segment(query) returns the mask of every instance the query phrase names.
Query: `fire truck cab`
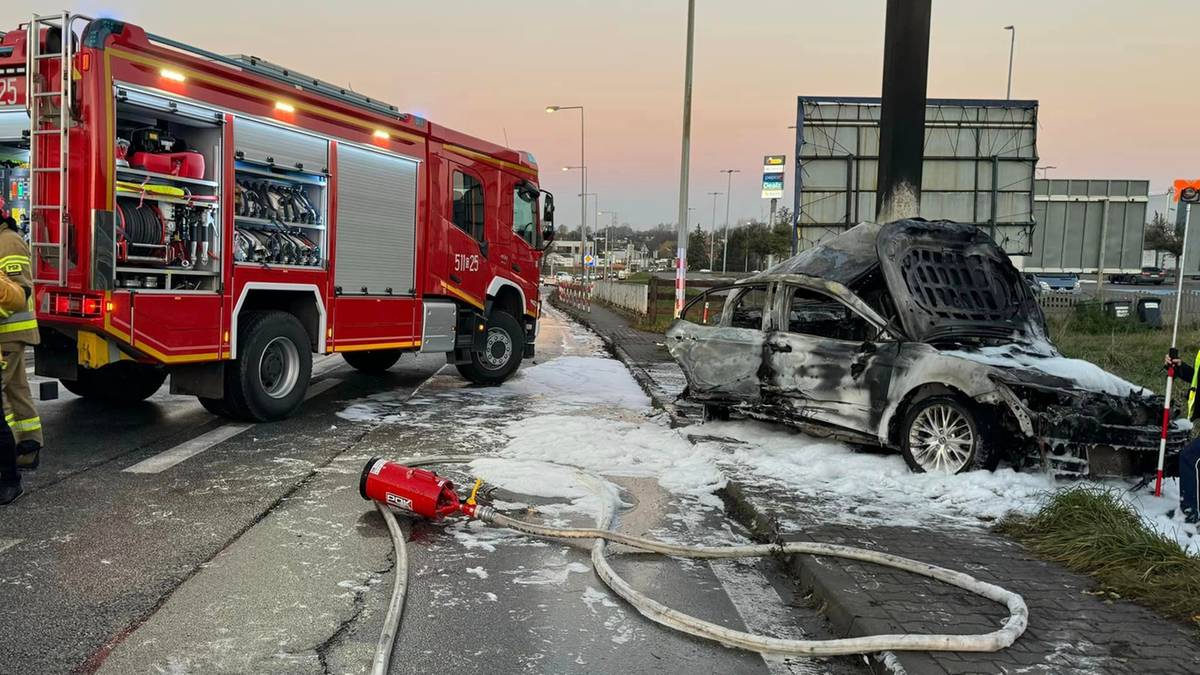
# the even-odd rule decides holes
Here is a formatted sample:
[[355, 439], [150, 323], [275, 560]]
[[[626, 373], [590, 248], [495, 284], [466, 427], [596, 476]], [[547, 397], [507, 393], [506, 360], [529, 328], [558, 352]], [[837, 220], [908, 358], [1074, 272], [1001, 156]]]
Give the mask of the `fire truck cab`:
[[473, 383], [500, 384], [532, 353], [541, 304], [538, 285], [541, 253], [553, 238], [553, 196], [540, 189], [533, 156], [453, 131], [374, 99], [251, 56], [222, 56], [155, 35], [127, 22], [66, 14], [37, 17], [0, 36], [0, 188], [30, 237], [41, 340], [35, 354], [36, 371], [84, 397], [126, 402], [147, 399], [170, 376], [171, 393], [196, 395], [209, 411], [234, 418], [260, 421], [287, 417], [302, 404], [315, 355], [338, 353], [359, 371], [388, 369], [406, 352], [441, 352]]

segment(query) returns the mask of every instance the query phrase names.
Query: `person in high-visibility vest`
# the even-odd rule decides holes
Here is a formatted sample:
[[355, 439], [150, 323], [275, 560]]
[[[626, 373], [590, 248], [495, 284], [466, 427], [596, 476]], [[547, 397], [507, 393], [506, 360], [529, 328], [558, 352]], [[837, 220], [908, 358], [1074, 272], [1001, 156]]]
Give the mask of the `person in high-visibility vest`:
[[0, 272], [23, 288], [28, 295], [26, 305], [16, 311], [0, 310], [0, 349], [5, 367], [3, 372], [2, 389], [6, 420], [16, 439], [18, 451], [17, 465], [24, 470], [36, 469], [39, 465], [43, 439], [40, 418], [34, 403], [26, 373], [25, 350], [27, 346], [39, 344], [40, 336], [34, 310], [32, 262], [30, 250], [14, 219], [5, 207], [0, 196]]
[[[1180, 508], [1186, 522], [1194, 524], [1200, 523], [1200, 438], [1194, 438], [1184, 449], [1179, 456]], [[1177, 380], [1181, 379], [1190, 382], [1188, 397], [1187, 415], [1189, 420], [1193, 418], [1196, 390], [1200, 373], [1200, 353], [1198, 353], [1194, 364], [1189, 366], [1177, 358], [1166, 357], [1165, 365], [1174, 367], [1174, 375]]]
[[[0, 505], [7, 505], [22, 496], [21, 478], [18, 468], [18, 452], [13, 433], [2, 410], [0, 410]], [[31, 290], [23, 287], [6, 275], [0, 274], [0, 312], [9, 314], [21, 311], [28, 306]], [[0, 361], [0, 367], [5, 365]]]

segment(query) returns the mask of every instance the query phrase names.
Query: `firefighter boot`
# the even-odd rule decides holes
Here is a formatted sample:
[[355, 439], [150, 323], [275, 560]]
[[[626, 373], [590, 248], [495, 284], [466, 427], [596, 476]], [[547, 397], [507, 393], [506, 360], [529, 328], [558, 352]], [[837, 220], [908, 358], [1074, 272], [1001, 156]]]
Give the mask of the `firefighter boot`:
[[[4, 442], [4, 438], [0, 438], [0, 505], [5, 505], [11, 503], [20, 497], [24, 493], [21, 484], [21, 478], [16, 467], [16, 454], [15, 447], [9, 435], [8, 442]], [[4, 432], [8, 431], [5, 426]]]
[[42, 448], [40, 444], [36, 441], [31, 439], [27, 439], [19, 442], [16, 449], [16, 466], [19, 471], [29, 471], [36, 470], [40, 464], [40, 452]]

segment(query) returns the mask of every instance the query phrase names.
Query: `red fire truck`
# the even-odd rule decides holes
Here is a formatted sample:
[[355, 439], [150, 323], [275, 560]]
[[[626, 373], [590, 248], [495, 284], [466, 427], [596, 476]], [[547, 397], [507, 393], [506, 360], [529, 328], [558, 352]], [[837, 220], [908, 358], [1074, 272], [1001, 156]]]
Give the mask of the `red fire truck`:
[[533, 156], [473, 138], [346, 89], [252, 57], [220, 55], [158, 36], [126, 22], [64, 14], [36, 17], [0, 37], [0, 158], [7, 201], [28, 228], [35, 272], [37, 313], [43, 339], [36, 352], [36, 371], [82, 396], [121, 401], [146, 399], [171, 375], [171, 392], [196, 396], [213, 413], [249, 420], [279, 419], [295, 412], [305, 396], [314, 354], [340, 353], [348, 364], [364, 372], [387, 369], [405, 352], [442, 352], [469, 381], [497, 385], [532, 354], [539, 313], [538, 276], [541, 252], [553, 237], [553, 196], [539, 188]]

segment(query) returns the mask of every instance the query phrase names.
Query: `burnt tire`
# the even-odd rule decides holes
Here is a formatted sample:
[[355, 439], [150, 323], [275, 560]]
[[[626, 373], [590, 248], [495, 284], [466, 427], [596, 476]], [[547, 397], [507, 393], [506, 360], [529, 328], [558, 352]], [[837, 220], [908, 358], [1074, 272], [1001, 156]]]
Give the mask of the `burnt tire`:
[[498, 310], [492, 312], [487, 321], [485, 345], [483, 353], [470, 352], [470, 362], [457, 365], [458, 372], [470, 382], [485, 385], [499, 385], [511, 376], [519, 367], [522, 361], [525, 342], [524, 332], [519, 322], [510, 314]]
[[272, 421], [286, 418], [295, 412], [303, 402], [311, 376], [312, 356], [309, 336], [297, 318], [288, 313], [280, 311], [252, 312], [244, 317], [239, 329], [238, 359], [226, 364], [224, 405], [231, 417], [251, 421]]
[[98, 400], [115, 404], [129, 404], [143, 401], [153, 395], [165, 382], [167, 375], [166, 370], [157, 366], [129, 361], [120, 361], [95, 369], [78, 368], [76, 380], [60, 380], [64, 387], [72, 393], [85, 399]]
[[994, 470], [998, 461], [988, 449], [986, 428], [975, 409], [954, 396], [934, 396], [915, 401], [906, 412], [900, 432], [900, 444], [903, 457], [910, 470], [917, 473], [933, 472], [954, 474], [983, 469]]
[[377, 350], [350, 352], [343, 352], [342, 356], [346, 363], [358, 371], [365, 373], [380, 373], [387, 370], [397, 363], [402, 354], [402, 350]]

